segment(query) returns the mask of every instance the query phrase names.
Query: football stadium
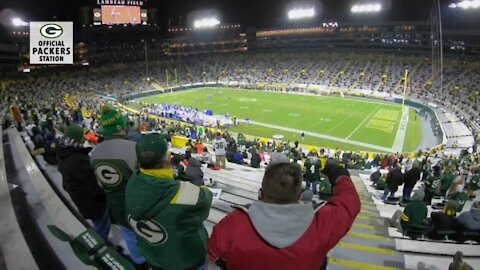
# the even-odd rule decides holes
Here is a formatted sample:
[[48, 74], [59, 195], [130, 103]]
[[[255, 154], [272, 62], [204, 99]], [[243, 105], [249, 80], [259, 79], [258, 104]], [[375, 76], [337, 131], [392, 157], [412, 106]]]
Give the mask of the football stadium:
[[[399, 126], [402, 115], [402, 106], [380, 101], [374, 101], [351, 98], [327, 97], [320, 97], [309, 95], [299, 95], [279, 94], [245, 90], [239, 90], [224, 88], [211, 88], [207, 89], [187, 91], [144, 98], [139, 101], [151, 104], [166, 103], [211, 110], [222, 115], [236, 116], [240, 119], [252, 119], [238, 122], [236, 127], [229, 129], [234, 132], [270, 138], [276, 135], [292, 142], [301, 138], [301, 134], [306, 132], [310, 138], [304, 138], [304, 143], [332, 148], [353, 150], [401, 152], [415, 151], [421, 139], [421, 121], [415, 120], [416, 111], [408, 108], [405, 113], [413, 119], [407, 121], [408, 128], [399, 131]], [[397, 136], [404, 138], [400, 144], [394, 145]]]
[[305, 270], [309, 269], [414, 270], [459, 270], [480, 269], [480, 22], [480, 0], [269, 0], [255, 1], [131, 0], [27, 1], [1, 0], [0, 5], [0, 158], [0, 269], [98, 270]]

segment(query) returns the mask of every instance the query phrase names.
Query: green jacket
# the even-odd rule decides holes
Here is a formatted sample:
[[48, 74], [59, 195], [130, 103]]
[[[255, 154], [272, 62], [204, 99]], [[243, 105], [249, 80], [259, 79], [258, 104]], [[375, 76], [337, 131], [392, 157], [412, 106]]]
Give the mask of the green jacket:
[[126, 192], [126, 212], [129, 223], [138, 237], [140, 252], [151, 265], [167, 270], [178, 270], [195, 268], [201, 266], [206, 258], [208, 235], [203, 223], [209, 215], [209, 211], [212, 201], [212, 194], [208, 188], [200, 188], [188, 182], [173, 180], [173, 171], [170, 177], [154, 176], [143, 172], [133, 175], [128, 184]]
[[457, 203], [458, 208], [456, 209], [458, 213], [462, 211], [465, 204], [468, 199], [469, 201], [469, 199], [468, 195], [464, 192], [460, 192], [460, 193], [455, 194], [454, 199]]
[[455, 179], [455, 175], [451, 173], [447, 173], [443, 175], [441, 179], [441, 193], [443, 194], [448, 190]]
[[107, 204], [113, 223], [129, 228], [125, 213], [125, 190], [129, 179], [136, 170], [137, 162], [135, 150], [136, 143], [123, 138], [113, 138], [100, 143], [91, 153], [91, 163], [98, 181], [100, 182], [106, 196]]
[[401, 216], [401, 226], [404, 231], [409, 228], [407, 227], [410, 225], [426, 225], [425, 221], [426, 221], [428, 211], [426, 205], [423, 201], [411, 201], [413, 202], [408, 203], [403, 212]]
[[304, 164], [305, 170], [306, 171], [305, 176], [305, 181], [310, 182], [319, 181], [320, 179], [321, 162], [320, 161], [317, 157], [313, 158], [309, 157], [310, 158], [307, 158]]
[[436, 194], [441, 190], [439, 190], [441, 183], [441, 179], [439, 178], [437, 178], [432, 175], [430, 175], [425, 182], [426, 191]]
[[382, 176], [377, 182], [376, 185], [376, 189], [380, 190], [384, 190], [386, 186], [386, 177]]
[[472, 175], [471, 181], [469, 187], [469, 189], [475, 191], [479, 189], [480, 189], [480, 175], [478, 174], [473, 176]]

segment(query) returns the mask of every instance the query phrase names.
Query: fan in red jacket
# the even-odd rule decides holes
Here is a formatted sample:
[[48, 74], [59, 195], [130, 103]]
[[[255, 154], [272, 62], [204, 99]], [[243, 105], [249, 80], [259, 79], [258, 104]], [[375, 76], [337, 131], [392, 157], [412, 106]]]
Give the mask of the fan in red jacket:
[[288, 269], [317, 270], [321, 268], [326, 258], [327, 253], [347, 234], [360, 209], [360, 200], [347, 170], [340, 167], [330, 160], [323, 171], [329, 178], [334, 188], [335, 196], [322, 207], [315, 209], [311, 203], [305, 204], [300, 202], [302, 183], [302, 172], [299, 165], [292, 163], [279, 163], [268, 167], [263, 178], [262, 187], [259, 192], [259, 201], [254, 202], [250, 207], [243, 207], [231, 213], [214, 227], [208, 247], [208, 255], [211, 262], [222, 268], [230, 270], [243, 269], [272, 269], [279, 270]]

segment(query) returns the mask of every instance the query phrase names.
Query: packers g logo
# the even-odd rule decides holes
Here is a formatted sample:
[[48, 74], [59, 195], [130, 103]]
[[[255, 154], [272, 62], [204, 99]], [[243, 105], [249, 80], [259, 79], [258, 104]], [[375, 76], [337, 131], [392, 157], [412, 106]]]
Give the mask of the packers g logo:
[[122, 177], [118, 170], [114, 167], [110, 165], [106, 164], [100, 164], [95, 167], [95, 173], [99, 181], [108, 186], [116, 186], [121, 182], [122, 178]]
[[60, 37], [63, 33], [63, 28], [60, 26], [56, 24], [46, 24], [40, 28], [40, 33], [43, 37], [47, 38], [52, 39]]
[[151, 245], [160, 245], [166, 242], [168, 238], [168, 234], [162, 225], [153, 220], [145, 220], [135, 221], [129, 214], [128, 218], [128, 222], [137, 235], [141, 237]]

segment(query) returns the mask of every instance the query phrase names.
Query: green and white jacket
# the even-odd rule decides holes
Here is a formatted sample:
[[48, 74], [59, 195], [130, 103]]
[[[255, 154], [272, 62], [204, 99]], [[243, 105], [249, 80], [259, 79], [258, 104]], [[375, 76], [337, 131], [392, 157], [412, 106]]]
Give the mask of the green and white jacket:
[[132, 176], [128, 183], [126, 194], [126, 213], [130, 225], [138, 236], [140, 252], [151, 265], [167, 270], [177, 270], [197, 268], [203, 264], [206, 258], [208, 235], [203, 223], [207, 219], [212, 201], [212, 194], [208, 188], [198, 187], [188, 182], [174, 180], [173, 169], [148, 170], [141, 169], [139, 173]]
[[136, 143], [121, 137], [106, 140], [97, 146], [91, 153], [91, 163], [97, 178], [105, 192], [107, 200], [107, 206], [110, 212], [113, 223], [129, 228], [129, 225], [126, 219], [125, 210], [125, 191], [128, 181], [132, 175], [137, 169], [137, 162], [135, 148]]

